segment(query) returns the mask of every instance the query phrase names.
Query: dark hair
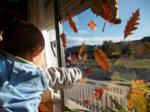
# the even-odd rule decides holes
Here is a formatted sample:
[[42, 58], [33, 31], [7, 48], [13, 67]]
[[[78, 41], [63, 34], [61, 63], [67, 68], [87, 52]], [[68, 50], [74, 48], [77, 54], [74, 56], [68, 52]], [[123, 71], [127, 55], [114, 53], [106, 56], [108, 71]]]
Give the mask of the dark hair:
[[42, 34], [38, 28], [37, 28], [32, 24], [23, 21], [21, 22], [12, 23], [14, 24], [10, 26], [10, 28], [5, 32], [4, 33], [4, 49], [5, 51], [14, 55], [21, 56], [23, 56], [34, 51], [33, 50], [37, 52], [36, 54], [38, 54], [43, 49], [44, 49], [45, 44], [44, 43], [44, 39]]

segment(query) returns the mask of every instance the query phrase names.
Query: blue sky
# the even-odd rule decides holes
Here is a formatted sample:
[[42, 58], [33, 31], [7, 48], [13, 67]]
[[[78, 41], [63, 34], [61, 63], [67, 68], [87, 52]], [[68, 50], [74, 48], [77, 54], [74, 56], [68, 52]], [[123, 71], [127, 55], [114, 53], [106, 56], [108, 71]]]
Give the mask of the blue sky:
[[[120, 17], [122, 21], [121, 24], [117, 25], [115, 25], [107, 23], [105, 28], [105, 32], [102, 32], [102, 28], [104, 23], [104, 20], [99, 16], [94, 15], [90, 9], [89, 9], [74, 17], [73, 18], [77, 26], [79, 32], [75, 34], [69, 26], [68, 22], [65, 22], [64, 25], [64, 32], [66, 33], [68, 40], [69, 47], [70, 46], [77, 45], [81, 45], [82, 42], [84, 42], [87, 44], [95, 45], [96, 44], [100, 44], [105, 40], [111, 40], [116, 42], [117, 41], [122, 41], [123, 39], [124, 33], [124, 29], [126, 24], [133, 12], [139, 8], [140, 10], [140, 18], [138, 28], [136, 31], [133, 31], [133, 35], [128, 36], [127, 39], [127, 40], [131, 40], [140, 39], [145, 36], [150, 36], [150, 0], [119, 0], [119, 17]], [[88, 26], [88, 24], [90, 20], [93, 20], [97, 25], [97, 29], [95, 30], [91, 30]]]

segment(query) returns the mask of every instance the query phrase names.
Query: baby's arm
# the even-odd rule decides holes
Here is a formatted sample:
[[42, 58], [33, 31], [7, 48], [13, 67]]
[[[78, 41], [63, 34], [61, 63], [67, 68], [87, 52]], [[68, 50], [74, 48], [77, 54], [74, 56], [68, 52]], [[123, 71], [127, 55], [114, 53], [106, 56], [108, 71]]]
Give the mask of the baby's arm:
[[82, 75], [82, 74], [79, 68], [71, 67], [73, 68], [65, 68], [61, 67], [63, 68], [54, 67], [50, 67], [50, 68], [44, 70], [46, 74], [45, 74], [47, 79], [48, 85], [49, 87], [55, 89], [59, 89], [63, 87], [67, 87], [72, 85], [73, 83], [77, 82], [81, 79]]

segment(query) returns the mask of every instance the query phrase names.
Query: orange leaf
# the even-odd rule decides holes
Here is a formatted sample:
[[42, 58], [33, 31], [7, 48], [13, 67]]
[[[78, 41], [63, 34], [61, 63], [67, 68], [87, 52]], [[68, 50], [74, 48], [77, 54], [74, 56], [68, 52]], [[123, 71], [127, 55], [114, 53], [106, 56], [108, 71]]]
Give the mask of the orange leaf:
[[94, 30], [94, 28], [95, 30], [97, 26], [93, 20], [91, 20], [88, 25], [90, 29]]
[[124, 38], [128, 38], [126, 37], [130, 35], [133, 33], [131, 32], [137, 29], [136, 25], [140, 24], [137, 22], [140, 18], [139, 19], [140, 14], [140, 10], [138, 8], [135, 12], [135, 13], [132, 14], [132, 18], [131, 16], [129, 21], [128, 21], [126, 26], [125, 27], [124, 34]]
[[62, 33], [60, 36], [61, 39], [64, 47], [65, 49], [67, 46], [67, 41], [65, 33]]
[[82, 61], [83, 62], [87, 60], [88, 57], [86, 52], [84, 52], [82, 56], [81, 62]]
[[97, 62], [101, 67], [103, 70], [110, 72], [111, 70], [111, 68], [110, 68], [108, 59], [104, 52], [100, 49], [96, 49], [98, 50], [94, 51], [94, 56]]
[[80, 83], [83, 83], [81, 84], [86, 83], [87, 80], [89, 80], [85, 77], [84, 77], [80, 79]]
[[78, 55], [81, 55], [83, 52], [85, 48], [85, 46], [84, 42], [83, 42], [78, 51]]
[[77, 33], [78, 32], [75, 22], [73, 21], [71, 16], [69, 15], [67, 15], [66, 18], [68, 21], [70, 26], [75, 33]]

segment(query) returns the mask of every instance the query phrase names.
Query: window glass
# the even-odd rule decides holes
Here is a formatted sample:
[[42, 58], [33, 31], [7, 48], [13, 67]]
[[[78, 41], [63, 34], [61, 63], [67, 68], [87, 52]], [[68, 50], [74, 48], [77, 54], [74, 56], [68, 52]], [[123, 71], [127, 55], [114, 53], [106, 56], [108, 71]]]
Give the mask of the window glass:
[[[89, 110], [92, 112], [98, 112], [103, 111], [110, 110], [118, 112], [127, 112], [131, 110], [138, 112], [148, 112], [150, 107], [148, 107], [150, 99], [149, 100], [148, 94], [150, 90], [149, 86], [150, 76], [150, 40], [149, 21], [150, 15], [148, 12], [150, 9], [149, 5], [150, 1], [146, 0], [137, 0], [139, 1], [131, 0], [120, 0], [118, 4], [119, 17], [121, 20], [121, 24], [112, 24], [105, 21], [101, 16], [97, 15], [89, 8], [76, 15], [71, 16], [71, 13], [66, 14], [66, 21], [62, 21], [63, 27], [63, 32], [66, 36], [67, 44], [64, 41], [64, 45], [66, 48], [66, 64], [75, 66], [74, 65], [78, 66], [82, 70], [83, 76], [79, 84], [74, 85], [71, 89], [66, 90], [65, 93], [66, 97], [79, 104], [83, 106], [85, 110]], [[74, 26], [71, 27], [69, 22], [74, 22]], [[85, 3], [81, 3], [80, 5], [87, 4]]]

